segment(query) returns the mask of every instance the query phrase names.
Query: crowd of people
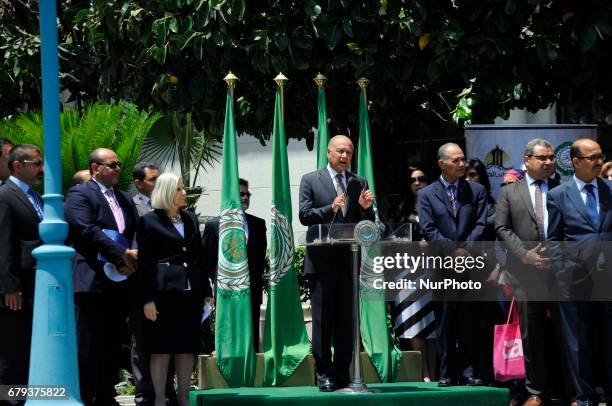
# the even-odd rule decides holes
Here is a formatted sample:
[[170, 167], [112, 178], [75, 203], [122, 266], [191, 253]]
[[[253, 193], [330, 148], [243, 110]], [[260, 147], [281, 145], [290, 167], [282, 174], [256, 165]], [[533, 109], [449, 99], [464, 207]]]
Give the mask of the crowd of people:
[[[608, 397], [612, 391], [612, 355], [612, 305], [604, 301], [577, 301], [559, 280], [561, 299], [542, 300], [538, 293], [554, 279], [554, 265], [545, 242], [612, 240], [612, 167], [595, 140], [577, 139], [569, 150], [575, 174], [562, 184], [555, 172], [555, 154], [550, 142], [537, 138], [528, 142], [523, 153], [524, 169], [507, 170], [498, 196], [494, 197], [485, 164], [476, 159], [467, 160], [460, 146], [450, 142], [438, 149], [437, 162], [441, 175], [435, 178], [418, 166], [409, 166], [406, 193], [402, 202], [390, 208], [386, 222], [413, 224], [413, 239], [423, 253], [449, 255], [437, 242], [454, 242], [452, 256], [465, 257], [480, 255], [485, 240], [486, 271], [482, 276], [484, 301], [447, 299], [426, 291], [402, 290], [390, 305], [395, 334], [401, 348], [421, 351], [423, 381], [437, 381], [440, 387], [462, 384], [473, 386], [493, 384], [510, 386], [513, 405], [544, 406], [556, 397], [580, 406], [597, 405], [600, 386]], [[198, 219], [186, 206], [186, 192], [182, 179], [147, 162], [137, 164], [133, 171], [134, 196], [118, 188], [122, 165], [114, 151], [100, 147], [89, 154], [89, 167], [76, 173], [65, 200], [64, 215], [69, 227], [68, 243], [74, 247], [73, 276], [81, 399], [88, 405], [113, 405], [124, 340], [120, 332], [128, 328], [137, 404], [161, 406], [171, 402], [186, 406], [195, 355], [201, 350], [200, 327], [203, 307], [214, 304], [215, 278], [217, 266], [219, 217], [207, 221], [202, 236]], [[43, 217], [43, 199], [34, 187], [41, 182], [44, 170], [40, 148], [30, 144], [13, 144], [0, 138], [0, 323], [8, 333], [0, 335], [0, 384], [23, 384], [27, 382], [36, 262], [30, 253], [41, 243], [37, 228]], [[304, 268], [308, 276], [312, 311], [312, 348], [319, 390], [330, 391], [348, 386], [352, 348], [350, 250], [341, 246], [308, 246]], [[366, 180], [349, 171], [354, 151], [350, 138], [338, 134], [328, 142], [328, 167], [302, 176], [299, 193], [299, 221], [306, 226], [374, 220], [373, 195]], [[493, 326], [506, 319], [512, 297], [518, 306], [526, 379], [503, 384], [495, 382], [493, 371]], [[244, 221], [251, 284], [252, 316], [255, 349], [259, 350], [259, 321], [267, 243], [265, 220], [245, 213]], [[589, 289], [591, 268], [605, 269], [608, 252], [574, 253], [575, 279], [568, 282]], [[240, 179], [240, 196], [243, 210], [248, 210], [251, 194], [246, 180]]]

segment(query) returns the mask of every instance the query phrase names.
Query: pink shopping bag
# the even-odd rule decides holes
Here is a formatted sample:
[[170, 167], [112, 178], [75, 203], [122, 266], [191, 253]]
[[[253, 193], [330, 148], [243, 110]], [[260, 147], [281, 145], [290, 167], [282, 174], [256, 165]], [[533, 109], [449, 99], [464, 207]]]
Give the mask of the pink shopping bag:
[[[494, 326], [493, 363], [495, 380], [502, 382], [525, 377], [525, 370], [521, 334], [515, 300], [513, 298], [506, 323]], [[512, 322], [509, 321], [512, 317]]]

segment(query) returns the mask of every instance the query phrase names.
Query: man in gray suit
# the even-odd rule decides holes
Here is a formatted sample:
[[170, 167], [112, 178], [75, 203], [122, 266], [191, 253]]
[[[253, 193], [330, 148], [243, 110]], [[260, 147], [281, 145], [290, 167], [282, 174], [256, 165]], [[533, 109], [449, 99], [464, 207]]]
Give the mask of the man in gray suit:
[[[308, 247], [306, 251], [305, 270], [309, 277], [313, 324], [312, 343], [316, 374], [320, 391], [331, 391], [335, 388], [341, 388], [349, 385], [349, 368], [352, 351], [352, 316], [351, 293], [352, 289], [350, 252], [346, 247]], [[353, 153], [353, 145], [350, 139], [343, 135], [337, 135], [330, 140], [327, 151], [329, 163], [326, 169], [305, 174], [301, 180], [299, 196], [299, 217], [302, 224], [308, 226], [320, 224], [356, 223], [364, 219], [374, 220], [372, 205], [374, 197], [368, 187], [367, 180], [348, 171]], [[331, 352], [332, 342], [334, 347], [333, 362]]]
[[548, 283], [550, 264], [550, 258], [546, 255], [542, 241], [545, 241], [548, 222], [548, 216], [546, 208], [546, 192], [559, 184], [548, 178], [553, 174], [555, 166], [555, 157], [552, 145], [544, 139], [537, 138], [528, 142], [525, 148], [523, 159], [526, 169], [526, 177], [520, 181], [502, 187], [496, 210], [496, 234], [508, 251], [507, 268], [520, 285], [514, 290], [521, 328], [526, 374], [526, 388], [530, 397], [525, 404], [529, 406], [536, 406], [548, 401], [550, 393], [550, 372], [548, 358], [551, 347], [546, 313], [550, 303], [545, 300], [548, 294]]
[[132, 197], [136, 206], [139, 216], [142, 216], [153, 210], [150, 199], [151, 194], [155, 185], [155, 183], [160, 174], [160, 172], [157, 166], [148, 162], [141, 162], [134, 167], [133, 174], [133, 181], [138, 193]]

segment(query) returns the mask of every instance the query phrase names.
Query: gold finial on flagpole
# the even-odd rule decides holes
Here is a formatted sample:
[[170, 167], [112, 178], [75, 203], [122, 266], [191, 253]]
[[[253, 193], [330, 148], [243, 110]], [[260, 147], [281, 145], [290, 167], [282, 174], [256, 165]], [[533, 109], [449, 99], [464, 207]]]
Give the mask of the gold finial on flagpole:
[[313, 80], [317, 85], [320, 88], [324, 87], [325, 84], [328, 78], [319, 72]]
[[236, 83], [239, 79], [238, 77], [234, 75], [230, 70], [229, 73], [225, 76], [223, 80], [227, 83], [228, 87], [232, 88], [233, 89], [234, 88]]
[[357, 80], [357, 84], [359, 85], [360, 89], [362, 89], [364, 93], [365, 96], [366, 94], [366, 101], [367, 99], [366, 89], [369, 83], [369, 81], [367, 78], [363, 77]]
[[276, 82], [280, 89], [281, 105], [281, 113], [284, 121], [284, 87], [286, 83], [289, 79], [283, 75], [282, 72], [278, 72], [280, 73], [274, 78], [275, 83]]

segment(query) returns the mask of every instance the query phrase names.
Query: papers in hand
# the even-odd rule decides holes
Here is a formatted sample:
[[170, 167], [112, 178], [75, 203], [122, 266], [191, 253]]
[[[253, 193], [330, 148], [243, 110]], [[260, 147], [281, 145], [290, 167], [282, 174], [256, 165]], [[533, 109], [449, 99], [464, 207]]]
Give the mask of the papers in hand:
[[212, 313], [213, 309], [211, 305], [207, 302], [205, 305], [202, 313], [201, 322], [202, 324]]
[[111, 263], [107, 262], [106, 262], [103, 267], [104, 272], [107, 277], [112, 281], [115, 282], [119, 282], [123, 281], [127, 279], [127, 276], [119, 272], [115, 265]]
[[[120, 282], [126, 280], [127, 276], [120, 273], [115, 265], [107, 261], [105, 257], [100, 253], [98, 253], [98, 261], [104, 262], [103, 269], [105, 274], [111, 281], [116, 282]], [[117, 230], [107, 229], [102, 229], [102, 232], [110, 239], [116, 243], [127, 249], [131, 247], [131, 243], [124, 235], [120, 234]]]

